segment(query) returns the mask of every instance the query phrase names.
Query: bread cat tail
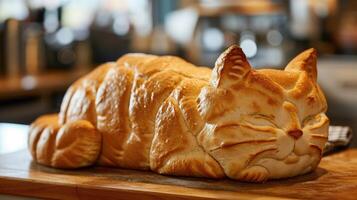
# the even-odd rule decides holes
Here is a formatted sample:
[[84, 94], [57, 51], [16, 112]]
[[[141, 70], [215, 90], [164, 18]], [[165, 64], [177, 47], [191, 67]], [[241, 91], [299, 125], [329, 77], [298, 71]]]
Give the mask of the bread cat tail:
[[31, 124], [28, 142], [28, 146], [34, 160], [39, 163], [48, 166], [60, 168], [76, 168], [89, 166], [95, 163], [101, 150], [101, 135], [89, 121], [83, 120], [78, 120], [59, 125], [58, 114], [53, 114], [51, 115], [46, 115], [39, 117], [36, 121]]

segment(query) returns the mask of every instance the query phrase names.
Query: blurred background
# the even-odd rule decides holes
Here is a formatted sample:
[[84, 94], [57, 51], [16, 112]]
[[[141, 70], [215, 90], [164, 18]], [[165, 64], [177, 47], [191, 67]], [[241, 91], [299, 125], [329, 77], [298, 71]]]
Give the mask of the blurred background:
[[255, 68], [269, 67], [283, 68], [291, 58], [304, 49], [315, 47], [319, 53], [318, 61], [319, 81], [326, 94], [329, 105], [329, 114], [332, 124], [341, 125], [348, 125], [357, 131], [357, 0], [253, 0], [248, 1], [238, 0], [225, 1], [211, 0], [60, 0], [0, 0], [0, 122], [13, 122], [27, 124], [43, 113], [58, 112], [62, 98], [68, 86], [75, 80], [101, 63], [115, 60], [120, 56], [129, 52], [136, 52], [177, 55], [195, 64], [212, 67], [219, 53], [232, 44], [239, 44]]

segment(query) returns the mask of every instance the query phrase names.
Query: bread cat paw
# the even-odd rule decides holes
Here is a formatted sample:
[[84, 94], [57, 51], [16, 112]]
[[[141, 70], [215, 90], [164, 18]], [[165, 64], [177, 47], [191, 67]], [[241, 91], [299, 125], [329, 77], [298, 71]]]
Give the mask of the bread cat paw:
[[263, 182], [267, 181], [269, 177], [269, 173], [267, 169], [261, 166], [253, 166], [244, 170], [240, 173], [240, 177], [237, 179], [243, 180], [241, 181], [252, 182]]

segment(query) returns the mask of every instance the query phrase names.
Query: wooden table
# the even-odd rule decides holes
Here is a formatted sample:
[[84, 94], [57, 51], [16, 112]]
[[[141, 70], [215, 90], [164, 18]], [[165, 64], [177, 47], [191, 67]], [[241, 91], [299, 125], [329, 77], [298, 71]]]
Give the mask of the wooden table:
[[243, 183], [226, 179], [222, 180], [163, 176], [151, 172], [95, 167], [78, 170], [61, 170], [45, 167], [32, 162], [28, 152], [24, 150], [0, 156], [0, 193], [44, 198], [67, 199], [201, 199], [205, 198], [212, 199], [273, 199], [278, 198], [282, 199], [291, 198], [316, 199], [357, 199], [357, 149], [351, 149], [340, 153], [324, 157], [318, 169], [312, 173], [294, 178], [277, 181], [272, 181], [262, 184], [255, 184]]

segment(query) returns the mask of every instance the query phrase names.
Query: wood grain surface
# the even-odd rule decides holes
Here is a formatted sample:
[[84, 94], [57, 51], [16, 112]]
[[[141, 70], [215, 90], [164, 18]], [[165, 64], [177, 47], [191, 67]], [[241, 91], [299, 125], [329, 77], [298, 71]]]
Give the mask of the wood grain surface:
[[226, 179], [222, 180], [195, 178], [164, 176], [150, 172], [98, 167], [86, 168], [78, 170], [61, 170], [45, 167], [32, 162], [29, 154], [25, 150], [0, 156], [0, 193], [44, 198], [61, 199], [277, 199], [295, 198], [310, 199], [357, 199], [357, 149], [351, 149], [340, 153], [324, 157], [318, 169], [313, 173], [293, 178], [276, 181], [271, 181], [261, 184], [244, 183]]

